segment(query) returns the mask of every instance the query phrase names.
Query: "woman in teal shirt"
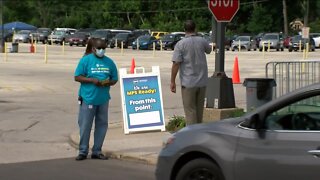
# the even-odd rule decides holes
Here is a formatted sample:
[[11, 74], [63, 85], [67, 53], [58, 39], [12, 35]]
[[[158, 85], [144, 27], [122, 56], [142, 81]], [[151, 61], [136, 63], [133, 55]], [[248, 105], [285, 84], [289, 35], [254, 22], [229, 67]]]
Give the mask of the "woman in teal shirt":
[[110, 97], [110, 87], [116, 84], [118, 80], [118, 75], [117, 68], [112, 59], [104, 55], [105, 54], [106, 42], [100, 39], [96, 39], [94, 42], [93, 53], [84, 56], [80, 61], [75, 71], [75, 81], [80, 82], [79, 96], [81, 97], [78, 121], [80, 132], [79, 154], [76, 158], [76, 160], [82, 160], [86, 159], [89, 151], [89, 142], [93, 119], [95, 122], [94, 143], [92, 150], [91, 159], [108, 159], [102, 154], [101, 150], [108, 127], [108, 109]]

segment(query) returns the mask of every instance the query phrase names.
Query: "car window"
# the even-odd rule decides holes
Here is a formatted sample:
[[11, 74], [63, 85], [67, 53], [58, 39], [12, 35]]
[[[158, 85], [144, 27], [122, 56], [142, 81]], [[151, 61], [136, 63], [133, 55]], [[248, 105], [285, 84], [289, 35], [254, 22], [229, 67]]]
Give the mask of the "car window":
[[266, 34], [263, 38], [263, 40], [277, 40], [278, 39], [278, 35], [270, 34]]
[[270, 130], [288, 130], [309, 131], [313, 130], [320, 131], [320, 96], [312, 96], [314, 97], [307, 98], [291, 104], [280, 109], [267, 116], [266, 121], [266, 128]]
[[236, 38], [235, 41], [240, 41], [238, 40], [243, 41], [250, 41], [250, 38], [245, 36], [240, 36]]

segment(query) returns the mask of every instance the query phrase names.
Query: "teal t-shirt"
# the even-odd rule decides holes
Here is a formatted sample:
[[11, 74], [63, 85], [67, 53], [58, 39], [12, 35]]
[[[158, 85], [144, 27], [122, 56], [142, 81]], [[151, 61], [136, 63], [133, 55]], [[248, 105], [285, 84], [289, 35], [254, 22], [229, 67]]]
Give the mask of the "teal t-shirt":
[[[92, 53], [81, 58], [79, 63], [75, 71], [74, 75], [77, 76], [81, 75], [88, 78], [95, 78], [101, 80], [109, 79], [110, 80], [118, 80], [118, 75], [117, 68], [113, 60], [108, 57], [104, 56], [102, 59], [98, 58]], [[89, 105], [100, 105], [106, 103], [110, 98], [110, 86], [104, 87], [99, 87], [92, 83], [81, 83], [79, 91], [79, 95], [83, 98], [84, 102]]]

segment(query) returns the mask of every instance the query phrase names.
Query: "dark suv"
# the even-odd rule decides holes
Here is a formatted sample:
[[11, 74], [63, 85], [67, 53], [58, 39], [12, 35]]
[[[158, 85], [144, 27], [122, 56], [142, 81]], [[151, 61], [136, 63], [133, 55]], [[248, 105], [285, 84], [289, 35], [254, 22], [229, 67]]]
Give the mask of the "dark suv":
[[127, 47], [132, 46], [132, 43], [135, 39], [133, 34], [131, 33], [119, 33], [115, 35], [116, 36], [112, 38], [110, 42], [110, 48], [119, 47], [121, 47], [121, 42], [123, 42], [123, 47], [125, 48], [129, 48]]
[[48, 42], [48, 37], [51, 33], [53, 31], [49, 28], [38, 28], [35, 33], [33, 33], [34, 38], [38, 41], [42, 42], [44, 44]]
[[[315, 51], [315, 42], [314, 40], [310, 35], [308, 39], [303, 39], [301, 35], [297, 35], [293, 37], [292, 36], [291, 42], [289, 44], [288, 51], [290, 52], [294, 51], [298, 51], [300, 48], [301, 47], [301, 50], [305, 49], [306, 45], [306, 43], [309, 43], [309, 51]], [[301, 45], [300, 44], [301, 42]]]
[[165, 50], [169, 49], [174, 50], [174, 48], [177, 43], [177, 42], [181, 40], [181, 36], [174, 34], [168, 34], [163, 36], [159, 39], [161, 40], [157, 42], [161, 44], [160, 45], [162, 44], [163, 49]]

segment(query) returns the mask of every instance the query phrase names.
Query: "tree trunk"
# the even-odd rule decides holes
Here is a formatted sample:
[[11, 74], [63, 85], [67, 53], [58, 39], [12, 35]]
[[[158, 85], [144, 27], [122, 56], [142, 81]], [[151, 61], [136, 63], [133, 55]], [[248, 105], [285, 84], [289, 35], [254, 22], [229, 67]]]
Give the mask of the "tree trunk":
[[288, 24], [287, 9], [286, 0], [281, 1], [283, 2], [283, 10], [284, 24], [284, 33], [287, 37], [288, 33]]
[[304, 20], [304, 27], [308, 27], [308, 23], [309, 9], [309, 0], [305, 0], [305, 5]]
[[127, 12], [127, 18], [130, 25], [131, 25], [130, 14], [131, 13]]

